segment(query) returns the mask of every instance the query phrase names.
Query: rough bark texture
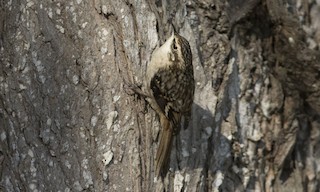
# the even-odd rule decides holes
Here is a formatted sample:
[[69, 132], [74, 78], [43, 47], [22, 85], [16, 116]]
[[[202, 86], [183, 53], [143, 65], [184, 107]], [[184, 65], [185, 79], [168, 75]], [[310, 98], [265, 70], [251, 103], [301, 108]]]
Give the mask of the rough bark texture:
[[[320, 58], [319, 54], [320, 38], [320, 1], [292, 0], [271, 0], [187, 1], [105, 0], [83, 1], [55, 1], [11, 0], [0, 2], [0, 186], [2, 191], [225, 191], [318, 191], [320, 184]], [[176, 136], [170, 162], [170, 172], [163, 180], [154, 178], [154, 159], [158, 143], [159, 121], [153, 110], [138, 96], [129, 95], [124, 87], [128, 84], [141, 85], [152, 51], [167, 38], [171, 19], [181, 35], [188, 39], [192, 48], [196, 85], [195, 98], [190, 126]]]

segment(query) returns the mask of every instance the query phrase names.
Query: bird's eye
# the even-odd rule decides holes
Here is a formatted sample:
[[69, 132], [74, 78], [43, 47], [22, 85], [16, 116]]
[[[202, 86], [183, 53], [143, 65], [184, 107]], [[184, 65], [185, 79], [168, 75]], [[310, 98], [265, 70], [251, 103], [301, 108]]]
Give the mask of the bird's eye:
[[176, 41], [177, 40], [173, 39], [173, 49], [177, 50]]

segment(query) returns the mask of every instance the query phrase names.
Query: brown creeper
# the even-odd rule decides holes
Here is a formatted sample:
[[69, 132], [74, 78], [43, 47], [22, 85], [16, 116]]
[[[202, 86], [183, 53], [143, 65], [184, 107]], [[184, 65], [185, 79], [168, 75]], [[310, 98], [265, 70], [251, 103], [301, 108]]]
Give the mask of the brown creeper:
[[148, 65], [146, 77], [147, 89], [149, 97], [148, 100], [152, 107], [159, 115], [161, 127], [160, 137], [160, 141], [156, 156], [155, 162], [156, 176], [160, 175], [164, 176], [166, 172], [172, 146], [173, 135], [179, 132], [180, 128], [181, 118], [183, 116], [189, 118], [191, 114], [191, 109], [193, 101], [195, 88], [192, 61], [192, 55], [189, 43], [186, 39], [174, 31], [171, 37], [160, 47], [153, 52], [150, 64]]

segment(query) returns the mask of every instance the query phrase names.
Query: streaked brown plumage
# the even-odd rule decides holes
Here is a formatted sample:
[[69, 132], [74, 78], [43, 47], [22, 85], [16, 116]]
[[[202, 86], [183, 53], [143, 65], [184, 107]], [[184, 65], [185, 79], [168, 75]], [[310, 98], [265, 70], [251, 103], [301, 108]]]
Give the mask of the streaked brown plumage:
[[173, 32], [172, 36], [160, 47], [152, 54], [151, 61], [147, 69], [146, 81], [147, 85], [146, 85], [149, 97], [148, 100], [152, 107], [159, 115], [161, 127], [159, 146], [157, 152], [155, 162], [155, 171], [157, 176], [164, 175], [166, 174], [172, 145], [173, 136], [178, 133], [180, 129], [181, 117], [183, 116], [189, 118], [193, 101], [195, 87], [194, 82], [192, 60], [192, 55], [189, 43], [186, 39], [175, 32]]

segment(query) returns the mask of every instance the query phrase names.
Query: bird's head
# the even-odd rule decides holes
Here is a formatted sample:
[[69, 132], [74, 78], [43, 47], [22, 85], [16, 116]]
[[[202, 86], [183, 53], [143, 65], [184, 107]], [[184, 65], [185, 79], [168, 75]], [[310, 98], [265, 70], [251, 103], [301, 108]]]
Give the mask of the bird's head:
[[170, 61], [176, 63], [179, 65], [183, 66], [188, 65], [190, 64], [192, 59], [192, 55], [189, 43], [188, 42], [185, 38], [181, 36], [174, 30], [173, 29], [172, 35], [166, 41], [158, 50], [157, 52], [165, 57], [167, 57], [169, 62]]

